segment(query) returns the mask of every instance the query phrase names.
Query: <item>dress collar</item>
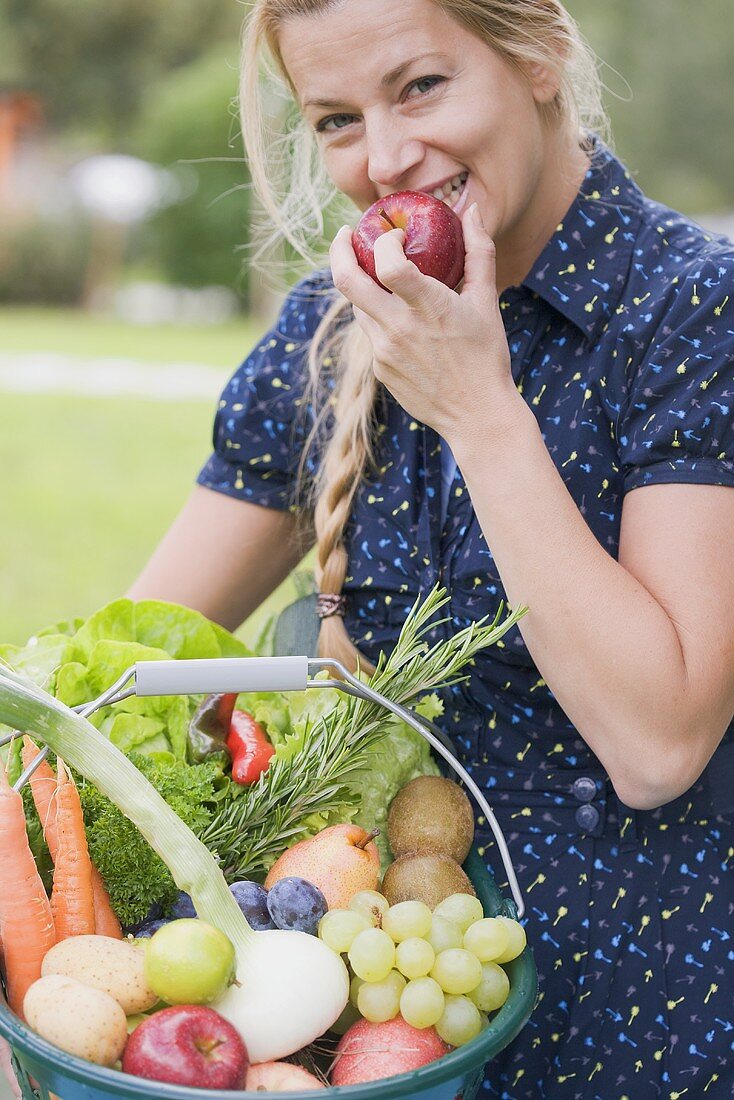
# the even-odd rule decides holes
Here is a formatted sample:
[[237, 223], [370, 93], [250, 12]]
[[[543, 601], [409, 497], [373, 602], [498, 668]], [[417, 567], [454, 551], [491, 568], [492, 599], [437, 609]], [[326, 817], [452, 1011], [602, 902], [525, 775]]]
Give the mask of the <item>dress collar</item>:
[[[590, 341], [594, 340], [613, 315], [627, 281], [640, 222], [643, 195], [625, 167], [596, 135], [590, 135], [591, 163], [575, 199], [523, 283], [524, 287], [534, 292], [577, 326]], [[507, 296], [511, 298], [518, 288], [508, 288]]]

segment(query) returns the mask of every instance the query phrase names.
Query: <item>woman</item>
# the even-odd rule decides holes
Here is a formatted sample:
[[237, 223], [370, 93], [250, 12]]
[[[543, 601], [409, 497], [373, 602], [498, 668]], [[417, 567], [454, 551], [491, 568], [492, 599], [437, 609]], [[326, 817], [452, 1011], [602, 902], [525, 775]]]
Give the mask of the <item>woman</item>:
[[[555, 0], [257, 0], [246, 35], [241, 103], [252, 175], [276, 227], [298, 247], [320, 218], [318, 178], [307, 176], [272, 194], [268, 148], [258, 113], [258, 58], [266, 48], [298, 107], [295, 165], [319, 171], [360, 210], [398, 190], [439, 191], [461, 218], [467, 251], [465, 279], [458, 294], [420, 274], [404, 257], [399, 229], [381, 236], [374, 249], [381, 288], [358, 267], [346, 226], [331, 244], [331, 271], [316, 272], [291, 292], [276, 325], [225, 388], [215, 427], [215, 449], [188, 504], [130, 594], [187, 602], [235, 628], [316, 542], [322, 653], [374, 663], [381, 648], [392, 646], [410, 603], [439, 580], [451, 593], [449, 630], [494, 611], [500, 599], [531, 606], [521, 626], [476, 662], [471, 682], [446, 692], [446, 723], [461, 756], [490, 793], [526, 894], [528, 932], [540, 973], [540, 1001], [527, 1028], [487, 1069], [486, 1094], [510, 1098], [724, 1097], [732, 1094], [730, 949], [734, 675], [734, 450], [731, 315], [733, 247], [648, 199], [588, 124], [599, 123], [598, 82], [575, 25]], [[482, 821], [477, 834], [491, 868], [500, 868]], [[295, 506], [298, 477], [316, 501]]]

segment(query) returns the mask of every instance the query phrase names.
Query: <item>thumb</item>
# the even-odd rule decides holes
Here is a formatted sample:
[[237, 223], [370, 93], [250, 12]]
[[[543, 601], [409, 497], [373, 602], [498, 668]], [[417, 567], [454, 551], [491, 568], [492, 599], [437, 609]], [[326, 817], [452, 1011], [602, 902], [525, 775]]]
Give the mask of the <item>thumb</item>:
[[480, 303], [487, 303], [496, 299], [496, 251], [494, 242], [486, 230], [477, 204], [473, 203], [463, 215], [462, 224], [466, 254], [463, 285], [461, 291], [461, 297], [468, 297]]

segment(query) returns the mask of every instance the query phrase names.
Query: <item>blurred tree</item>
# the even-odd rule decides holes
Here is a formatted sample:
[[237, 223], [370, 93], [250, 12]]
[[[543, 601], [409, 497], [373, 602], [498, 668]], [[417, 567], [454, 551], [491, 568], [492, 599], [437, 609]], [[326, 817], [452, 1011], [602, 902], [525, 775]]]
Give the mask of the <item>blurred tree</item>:
[[116, 138], [121, 138], [139, 110], [141, 96], [149, 83], [161, 72], [188, 63], [213, 43], [227, 39], [236, 45], [242, 15], [239, 5], [218, 0], [104, 0], [4, 0], [0, 24], [0, 40], [9, 38], [13, 45], [0, 46], [0, 82], [9, 80], [19, 72], [45, 100], [50, 121], [56, 126], [100, 125]]
[[602, 74], [609, 91], [606, 100], [611, 117], [616, 148], [644, 189], [653, 197], [692, 214], [734, 208], [734, 203], [734, 114], [731, 75], [734, 70], [734, 5], [731, 0], [712, 0], [696, 5], [687, 0], [619, 0], [601, 5], [597, 0], [565, 0], [585, 36], [605, 64]]
[[81, 219], [75, 217], [61, 220], [0, 218], [0, 303], [7, 303], [77, 305], [81, 298], [84, 286], [88, 252], [89, 225]]
[[166, 276], [176, 283], [193, 287], [216, 283], [237, 289], [245, 306], [248, 299], [247, 273], [238, 246], [247, 240], [249, 217], [248, 172], [243, 156], [235, 103], [237, 91], [237, 50], [217, 48], [190, 64], [162, 76], [143, 90], [139, 123], [130, 138], [137, 154], [168, 168], [178, 176], [184, 195], [183, 201], [162, 211], [141, 228], [139, 246], [143, 254], [155, 257]]

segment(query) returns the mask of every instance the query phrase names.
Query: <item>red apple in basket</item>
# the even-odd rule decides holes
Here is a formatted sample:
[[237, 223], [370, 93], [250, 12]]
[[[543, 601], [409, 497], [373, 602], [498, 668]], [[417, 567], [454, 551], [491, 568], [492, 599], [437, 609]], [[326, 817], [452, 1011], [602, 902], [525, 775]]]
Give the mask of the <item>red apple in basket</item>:
[[446, 203], [430, 194], [414, 191], [401, 191], [374, 202], [362, 216], [352, 235], [352, 242], [359, 265], [381, 286], [375, 270], [374, 245], [378, 237], [396, 227], [405, 231], [403, 247], [406, 257], [414, 263], [423, 274], [433, 277], [454, 289], [463, 277], [465, 252], [462, 228], [459, 218]]
[[331, 1085], [336, 1086], [349, 1085], [376, 1080], [414, 1070], [439, 1058], [449, 1052], [451, 1048], [442, 1041], [433, 1027], [418, 1029], [408, 1024], [400, 1015], [385, 1023], [373, 1023], [363, 1019], [354, 1024], [344, 1035], [338, 1044], [334, 1067], [331, 1074]]
[[149, 1079], [211, 1090], [242, 1088], [249, 1062], [247, 1050], [238, 1033], [230, 1023], [209, 1007], [198, 1005], [180, 1005], [161, 1010], [139, 1025], [130, 1035], [122, 1057], [123, 1072]]

